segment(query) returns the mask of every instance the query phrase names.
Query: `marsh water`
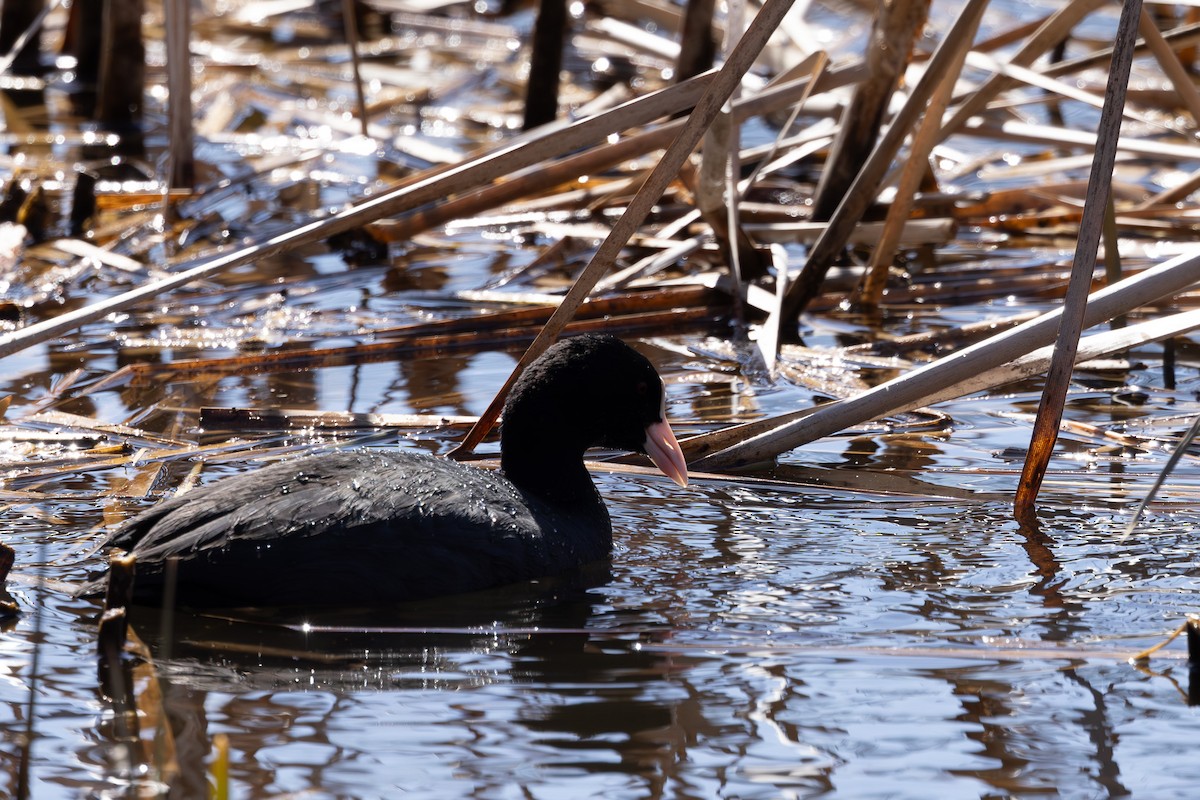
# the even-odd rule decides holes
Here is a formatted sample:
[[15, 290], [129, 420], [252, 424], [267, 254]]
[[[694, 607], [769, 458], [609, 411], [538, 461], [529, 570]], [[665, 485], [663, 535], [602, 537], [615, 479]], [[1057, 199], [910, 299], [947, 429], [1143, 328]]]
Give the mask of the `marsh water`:
[[[1189, 670], [1174, 646], [1142, 668], [1126, 662], [1195, 611], [1200, 589], [1194, 562], [1195, 509], [1171, 494], [1194, 496], [1195, 475], [1183, 470], [1138, 533], [1122, 541], [1119, 530], [1162, 459], [1067, 436], [1052, 469], [1037, 531], [1013, 523], [1010, 502], [1023, 430], [1005, 417], [1037, 396], [1032, 390], [950, 404], [953, 428], [934, 433], [868, 433], [831, 439], [792, 453], [775, 472], [736, 478], [698, 477], [684, 490], [659, 477], [595, 470], [617, 531], [612, 561], [576, 577], [425, 604], [294, 618], [176, 615], [167, 643], [155, 608], [136, 614], [133, 629], [153, 646], [166, 719], [143, 718], [142, 747], [128, 747], [96, 689], [95, 626], [99, 605], [23, 579], [9, 585], [24, 613], [2, 636], [5, 781], [11, 792], [30, 692], [36, 685], [32, 797], [125, 796], [130, 780], [144, 788], [154, 775], [153, 736], [169, 721], [180, 785], [201, 793], [214, 735], [227, 734], [235, 796], [372, 797], [1023, 797], [1191, 797], [1200, 773], [1192, 752], [1198, 712], [1188, 703]], [[514, 361], [505, 351], [162, 387], [93, 397], [98, 418], [131, 419], [180, 390], [201, 392], [212, 405], [283, 405], [379, 412], [479, 413]], [[99, 566], [99, 557], [83, 554], [103, 523], [154, 501], [96, 500], [130, 476], [124, 468], [73, 471], [9, 485], [4, 538], [17, 549], [18, 573], [72, 582]], [[699, 355], [711, 341], [697, 335], [640, 341], [667, 380], [670, 416], [699, 425], [709, 408], [773, 409], [808, 401], [784, 384], [754, 388], [724, 361]], [[1197, 377], [1190, 367], [1170, 392], [1150, 368], [1107, 377], [1076, 393], [1076, 420], [1111, 421], [1119, 389], [1137, 385], [1140, 412], [1194, 412]], [[336, 446], [413, 447], [444, 452], [456, 434], [429, 429], [367, 442], [305, 433], [286, 439], [307, 449]], [[33, 403], [62, 367], [41, 363], [46, 353], [25, 356], [25, 370], [2, 387]], [[254, 467], [253, 452], [210, 461], [202, 480]], [[191, 464], [173, 464], [167, 485]]]
[[[8, 589], [20, 612], [0, 634], [0, 795], [14, 795], [25, 758], [33, 799], [89, 797], [206, 797], [218, 740], [227, 741], [231, 796], [242, 798], [814, 798], [1197, 797], [1200, 689], [1178, 640], [1141, 665], [1129, 661], [1200, 609], [1200, 574], [1195, 559], [1200, 471], [1186, 457], [1136, 532], [1123, 539], [1122, 528], [1200, 406], [1200, 363], [1194, 335], [1079, 370], [1033, 528], [1014, 523], [1011, 504], [1041, 387], [1035, 380], [944, 404], [922, 422], [897, 418], [792, 450], [772, 469], [744, 475], [696, 475], [685, 490], [658, 476], [597, 463], [592, 472], [612, 514], [616, 544], [611, 561], [567, 577], [427, 603], [302, 615], [136, 611], [131, 628], [153, 660], [130, 675], [141, 703], [136, 732], [98, 692], [95, 600], [73, 598], [68, 589], [104, 566], [94, 547], [106, 530], [193, 479], [204, 484], [274, 459], [339, 447], [413, 448], [446, 454], [463, 429], [430, 421], [397, 427], [222, 430], [202, 423], [201, 407], [466, 416], [481, 414], [520, 356], [517, 342], [399, 353], [386, 359], [288, 369], [250, 363], [229, 372], [171, 369], [177, 360], [230, 358], [300, 344], [373, 341], [378, 330], [477, 311], [453, 292], [493, 286], [537, 257], [545, 235], [495, 223], [432, 233], [356, 267], [323, 246], [262, 261], [3, 359], [0, 398], [11, 396], [0, 453], [3, 540], [17, 551]], [[242, 62], [216, 47], [205, 53], [214, 93], [256, 124], [277, 122], [291, 138], [272, 148], [265, 137], [208, 131], [197, 157], [241, 182], [243, 161], [263, 171], [215, 204], [230, 242], [280, 230], [380, 186], [403, 154], [334, 147], [339, 137], [312, 120], [320, 103], [279, 101], [293, 62], [270, 62], [247, 92]], [[784, 352], [792, 372], [772, 379], [756, 368], [730, 319], [627, 335], [665, 377], [670, 415], [680, 436], [812, 405], [830, 396], [810, 383], [814, 354], [834, 354], [817, 370], [833, 381], [875, 380], [913, 364], [845, 360], [839, 346], [876, 337], [873, 323], [832, 311], [803, 322], [804, 351]], [[418, 38], [398, 50], [451, 88], [449, 101], [388, 122], [407, 137], [467, 150], [459, 108], [495, 96], [511, 100], [493, 70], [517, 48], [511, 36], [487, 58], [447, 67], [426, 62], [455, 48]], [[996, 291], [984, 299], [890, 305], [885, 334], [935, 330], [1055, 304]], [[1032, 273], [1070, 258], [1069, 246], [1051, 239], [1005, 250], [1000, 238], [969, 230], [937, 257]], [[46, 293], [38, 280], [5, 284], [37, 316], [124, 290], [133, 278], [96, 265]], [[172, 254], [154, 223], [131, 222], [124, 243], [149, 264]], [[1002, 29], [1024, 19], [1026, 4], [1003, 4]], [[835, 35], [862, 36], [863, 15], [836, 8], [855, 22]], [[344, 81], [320, 110], [332, 113], [349, 97]], [[125, 367], [145, 368], [138, 379], [108, 382]]]

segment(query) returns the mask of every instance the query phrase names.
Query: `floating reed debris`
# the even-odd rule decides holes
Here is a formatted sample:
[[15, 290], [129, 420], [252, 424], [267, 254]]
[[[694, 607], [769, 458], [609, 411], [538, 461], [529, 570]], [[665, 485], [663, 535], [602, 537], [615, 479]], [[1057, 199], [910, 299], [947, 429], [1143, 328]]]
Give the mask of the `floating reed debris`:
[[[60, 165], [51, 156], [25, 164], [29, 197], [41, 191], [44, 222], [27, 213], [30, 235], [52, 234], [45, 249], [30, 248], [15, 286], [40, 289], [17, 299], [13, 313], [36, 321], [0, 336], [0, 357], [127, 310], [149, 327], [155, 318], [138, 310], [170, 293], [204, 314], [219, 302], [243, 303], [252, 291], [224, 276], [253, 261], [292, 258], [337, 239], [367, 227], [368, 262], [412, 271], [411, 253], [446, 246], [448, 236], [502, 231], [537, 243], [530, 270], [511, 273], [500, 312], [413, 326], [383, 325], [310, 333], [300, 326], [284, 329], [265, 353], [172, 355], [165, 364], [132, 363], [103, 376], [67, 380], [41, 408], [136, 381], [214, 379], [223, 375], [321, 367], [529, 341], [536, 326], [549, 324], [535, 340], [534, 353], [594, 290], [675, 281], [722, 287], [725, 297], [587, 316], [568, 330], [667, 331], [688, 323], [712, 328], [728, 320], [744, 288], [718, 276], [736, 263], [757, 260], [763, 270], [744, 287], [750, 332], [764, 341], [795, 333], [799, 309], [832, 310], [848, 297], [880, 311], [876, 321], [909, 304], [970, 303], [1001, 295], [1047, 299], [1065, 291], [1067, 268], [1050, 248], [1025, 261], [972, 255], [972, 241], [1048, 244], [1078, 234], [1089, 192], [1076, 175], [1099, 142], [1094, 131], [1013, 121], [1010, 109], [1034, 102], [1102, 103], [1086, 68], [1104, 67], [1114, 51], [1106, 46], [1043, 69], [1030, 67], [1100, 5], [1083, 0], [975, 43], [984, 3], [971, 2], [953, 19], [929, 22], [941, 39], [931, 55], [910, 52], [911, 32], [883, 25], [905, 46], [891, 49], [905, 82], [872, 67], [878, 54], [821, 53], [766, 81], [748, 74], [782, 19], [782, 7], [766, 6], [723, 67], [586, 117], [513, 137], [514, 112], [468, 109], [458, 117], [458, 134], [490, 142], [465, 157], [423, 135], [425, 123], [448, 124], [438, 109], [480, 85], [473, 71], [431, 82], [411, 42], [463, 37], [497, 76], [504, 69], [518, 29], [500, 22], [423, 17], [377, 1], [391, 25], [388, 36], [368, 27], [352, 46], [365, 92], [354, 102], [358, 124], [370, 124], [379, 149], [355, 149], [349, 138], [345, 45], [310, 46], [303, 38], [330, 41], [329, 19], [306, 13], [293, 20], [298, 40], [263, 50], [228, 44], [227, 30], [266, 41], [281, 16], [244, 9], [197, 21], [193, 57], [212, 73], [194, 92], [211, 100], [200, 113], [207, 138], [262, 150], [174, 207], [180, 218], [166, 236], [153, 229], [166, 181], [149, 174], [141, 184], [89, 191], [94, 171], [65, 188], [52, 185]], [[1138, 132], [1104, 139], [1117, 165], [1144, 170], [1115, 184], [1114, 218], [1120, 247], [1134, 249], [1122, 266], [1138, 270], [1187, 245], [1200, 231], [1186, 197], [1157, 173], [1183, 165], [1182, 186], [1192, 185], [1200, 150], [1186, 141], [1187, 124], [1145, 107], [1144, 93], [1134, 95], [1122, 117]], [[731, 104], [734, 124], [755, 116], [781, 129], [776, 143], [731, 154], [753, 171], [737, 188], [736, 214], [710, 210], [687, 185], [692, 151], [736, 84], [744, 94]], [[685, 22], [679, 10], [633, 4], [611, 12], [618, 20], [581, 19], [566, 44], [582, 55], [614, 48], [646, 76], [675, 58], [667, 36]], [[884, 87], [876, 96], [904, 100], [867, 158], [848, 159], [854, 189], [832, 193], [843, 138], [862, 127], [834, 92], [868, 93], [874, 79]], [[1177, 49], [1200, 38], [1200, 25], [1182, 25], [1160, 34], [1138, 13], [1125, 28], [1124, 51], [1150, 53], [1172, 84], [1184, 84]], [[984, 350], [967, 349], [973, 372], [1019, 358], [1012, 376], [1034, 367], [1040, 338], [1015, 347], [1001, 338]], [[944, 146], [948, 137], [988, 137], [1002, 147], [1036, 142], [1013, 157], [961, 153]], [[291, 197], [295, 205], [244, 232], [259, 184], [265, 197]], [[561, 110], [602, 108], [617, 95], [572, 85]], [[167, 352], [182, 342], [129, 335], [120, 351], [125, 358]], [[369, 177], [362, 184], [279, 179], [279, 174], [318, 174], [322, 164]], [[60, 314], [55, 299], [100, 280], [100, 301]], [[860, 412], [837, 418], [827, 407], [805, 424], [856, 425], [876, 410], [866, 389]], [[558, 292], [573, 287], [553, 308], [520, 308], [519, 292]], [[908, 400], [919, 403], [974, 384], [938, 378]], [[755, 452], [773, 457], [807, 439], [781, 434]], [[161, 18], [176, 39], [173, 53], [190, 51], [170, 4]], [[1076, 258], [1078, 293], [1101, 283], [1100, 275]], [[813, 205], [844, 194], [828, 224], [814, 221]], [[1171, 102], [1196, 111], [1196, 90], [1173, 85]], [[288, 102], [296, 92], [329, 94], [319, 108]], [[949, 365], [913, 371], [910, 386], [953, 371]], [[377, 125], [388, 113], [411, 121], [402, 136]], [[126, 490], [152, 487], [156, 470], [144, 468]], [[739, 244], [735, 258], [719, 256], [717, 246], [730, 233]], [[767, 429], [725, 431], [719, 442], [750, 448], [736, 437]], [[65, 214], [53, 200], [73, 191], [80, 207]], [[646, 37], [629, 23], [653, 18], [660, 32]], [[322, 347], [321, 335], [375, 340]], [[919, 20], [926, 5], [916, 2], [895, 10]], [[280, 137], [273, 151], [249, 121]], [[839, 284], [824, 279], [833, 265], [847, 266]], [[977, 178], [965, 191], [953, 183], [964, 174]], [[1155, 299], [1187, 287], [1186, 275]], [[893, 337], [876, 324], [876, 346]], [[256, 80], [244, 86], [245, 68], [256, 68]], [[215, 295], [188, 288], [206, 280]], [[82, 54], [91, 45], [79, 38], [70, 46]], [[53, 238], [68, 229], [89, 239]], [[1149, 295], [1120, 304], [1125, 314]], [[695, 440], [696, 454], [716, 454]], [[304, 136], [321, 128], [328, 140]], [[701, 2], [687, 14], [707, 15]]]
[[1188, 614], [1186, 620], [1165, 639], [1157, 644], [1132, 656], [1130, 660], [1136, 662], [1145, 662], [1176, 639], [1180, 635], [1186, 633], [1187, 651], [1187, 658], [1193, 669], [1200, 665], [1200, 614]]

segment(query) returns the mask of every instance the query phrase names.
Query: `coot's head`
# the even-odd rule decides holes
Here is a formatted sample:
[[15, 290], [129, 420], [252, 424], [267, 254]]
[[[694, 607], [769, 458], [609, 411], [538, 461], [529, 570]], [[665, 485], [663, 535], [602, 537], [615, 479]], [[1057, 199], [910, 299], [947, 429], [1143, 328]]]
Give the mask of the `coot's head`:
[[665, 416], [665, 395], [661, 378], [646, 358], [613, 335], [589, 334], [558, 341], [527, 368], [511, 391], [504, 410], [501, 437], [502, 461], [505, 471], [516, 483], [553, 469], [578, 468], [584, 451], [590, 447], [603, 447], [647, 453], [659, 469], [681, 486], [687, 485], [686, 463]]

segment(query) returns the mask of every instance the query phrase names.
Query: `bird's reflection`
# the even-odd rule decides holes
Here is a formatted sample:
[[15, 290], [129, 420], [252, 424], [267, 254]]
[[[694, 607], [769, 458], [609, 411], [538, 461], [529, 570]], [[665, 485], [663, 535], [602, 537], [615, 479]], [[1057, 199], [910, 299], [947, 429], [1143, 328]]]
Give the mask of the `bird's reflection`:
[[[141, 666], [122, 683], [138, 690], [135, 703], [144, 729], [156, 725], [160, 730], [124, 731], [112, 721], [132, 716], [111, 715], [100, 733], [112, 743], [114, 781], [128, 781], [132, 775], [161, 773], [172, 797], [202, 796], [214, 733], [225, 729], [239, 758], [233, 776], [256, 796], [274, 790], [272, 770], [253, 756], [256, 751], [294, 733], [271, 729], [271, 721], [291, 712], [265, 709], [274, 701], [304, 692], [335, 698], [315, 719], [307, 719], [304, 744], [330, 748], [346, 724], [339, 711], [344, 700], [364, 692], [480, 689], [489, 685], [537, 685], [537, 692], [518, 691], [504, 696], [518, 705], [511, 718], [539, 741], [589, 742], [612, 751], [635, 772], [661, 772], [682, 745], [671, 732], [676, 710], [651, 690], [597, 697], [595, 689], [637, 675], [639, 684], [669, 679], [678, 669], [677, 659], [631, 647], [619, 631], [611, 638], [588, 627], [600, 596], [588, 592], [610, 579], [607, 564], [568, 577], [384, 609], [337, 610], [305, 615], [262, 611], [220, 616], [179, 611], [164, 618], [158, 609], [141, 608], [131, 611], [131, 626], [145, 646], [152, 669]], [[139, 743], [166, 734], [169, 741], [167, 753]], [[315, 772], [307, 777], [318, 787], [322, 779]]]

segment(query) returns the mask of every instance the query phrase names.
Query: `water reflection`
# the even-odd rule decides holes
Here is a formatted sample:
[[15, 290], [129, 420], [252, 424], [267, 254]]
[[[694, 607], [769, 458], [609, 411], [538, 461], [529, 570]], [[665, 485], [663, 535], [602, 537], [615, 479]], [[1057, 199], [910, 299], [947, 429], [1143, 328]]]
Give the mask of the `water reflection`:
[[[134, 624], [154, 652], [164, 718], [172, 733], [179, 773], [172, 796], [189, 797], [202, 784], [213, 733], [226, 730], [236, 753], [235, 778], [258, 795], [325, 785], [356, 760], [350, 751], [376, 752], [375, 735], [394, 738], [399, 749], [426, 753], [435, 741], [452, 752], [453, 779], [495, 783], [501, 776], [489, 755], [511, 762], [522, 759], [525, 747], [555, 755], [539, 769], [666, 777], [687, 757], [688, 745], [709, 734], [695, 696], [668, 687], [688, 669], [691, 659], [655, 653], [639, 646], [643, 633], [597, 639], [587, 628], [599, 600], [585, 589], [604, 581], [608, 573], [594, 570], [583, 583], [525, 586], [383, 610], [326, 613], [297, 629], [297, 619], [260, 614], [234, 619], [180, 613], [173, 616], [169, 636], [159, 624], [157, 610], [139, 609]], [[365, 738], [354, 722], [378, 691], [405, 694]], [[497, 724], [524, 728], [518, 745], [488, 730]], [[414, 790], [429, 788], [418, 779], [393, 785]], [[432, 702], [440, 708], [433, 718], [415, 712]], [[429, 733], [408, 743], [412, 728]], [[664, 782], [652, 777], [659, 797]]]
[[467, 415], [471, 413], [460, 385], [460, 376], [464, 373], [471, 359], [466, 356], [447, 355], [441, 358], [398, 362], [394, 388], [407, 398], [407, 402], [417, 413]]
[[[171, 780], [176, 796], [195, 797], [217, 732], [231, 736], [236, 793], [251, 798], [306, 791], [353, 797], [573, 796], [698, 797], [929, 797], [1020, 796], [1056, 792], [1064, 796], [1111, 796], [1143, 788], [1155, 797], [1182, 797], [1200, 775], [1177, 735], [1189, 722], [1182, 662], [1157, 660], [1148, 674], [1115, 660], [1078, 657], [1099, 634], [1131, 652], [1168, 617], [1195, 601], [1170, 566], [1191, 553], [1185, 525], [1158, 530], [1153, 545], [1120, 550], [1099, 531], [1080, 530], [1080, 513], [1049, 514], [1043, 534], [1055, 557], [1059, 606], [1047, 605], [1021, 531], [987, 503], [970, 506], [716, 484], [678, 490], [656, 480], [600, 475], [617, 526], [619, 547], [612, 567], [575, 584], [534, 586], [358, 615], [346, 612], [308, 618], [310, 630], [280, 628], [281, 618], [177, 617], [171, 651], [164, 654], [155, 610], [135, 617], [135, 628], [153, 647], [162, 702], [143, 701], [136, 764], [153, 764], [152, 733], [170, 728], [179, 772]], [[77, 797], [81, 786], [116, 794], [132, 773], [111, 716], [96, 710], [92, 606], [51, 599], [43, 662], [51, 670], [45, 714], [38, 797]], [[32, 632], [24, 616], [5, 640], [19, 654]], [[1020, 652], [1058, 641], [1066, 648], [1061, 658]], [[29, 595], [19, 583], [13, 593], [30, 609]], [[11, 687], [24, 685], [19, 667]]]

